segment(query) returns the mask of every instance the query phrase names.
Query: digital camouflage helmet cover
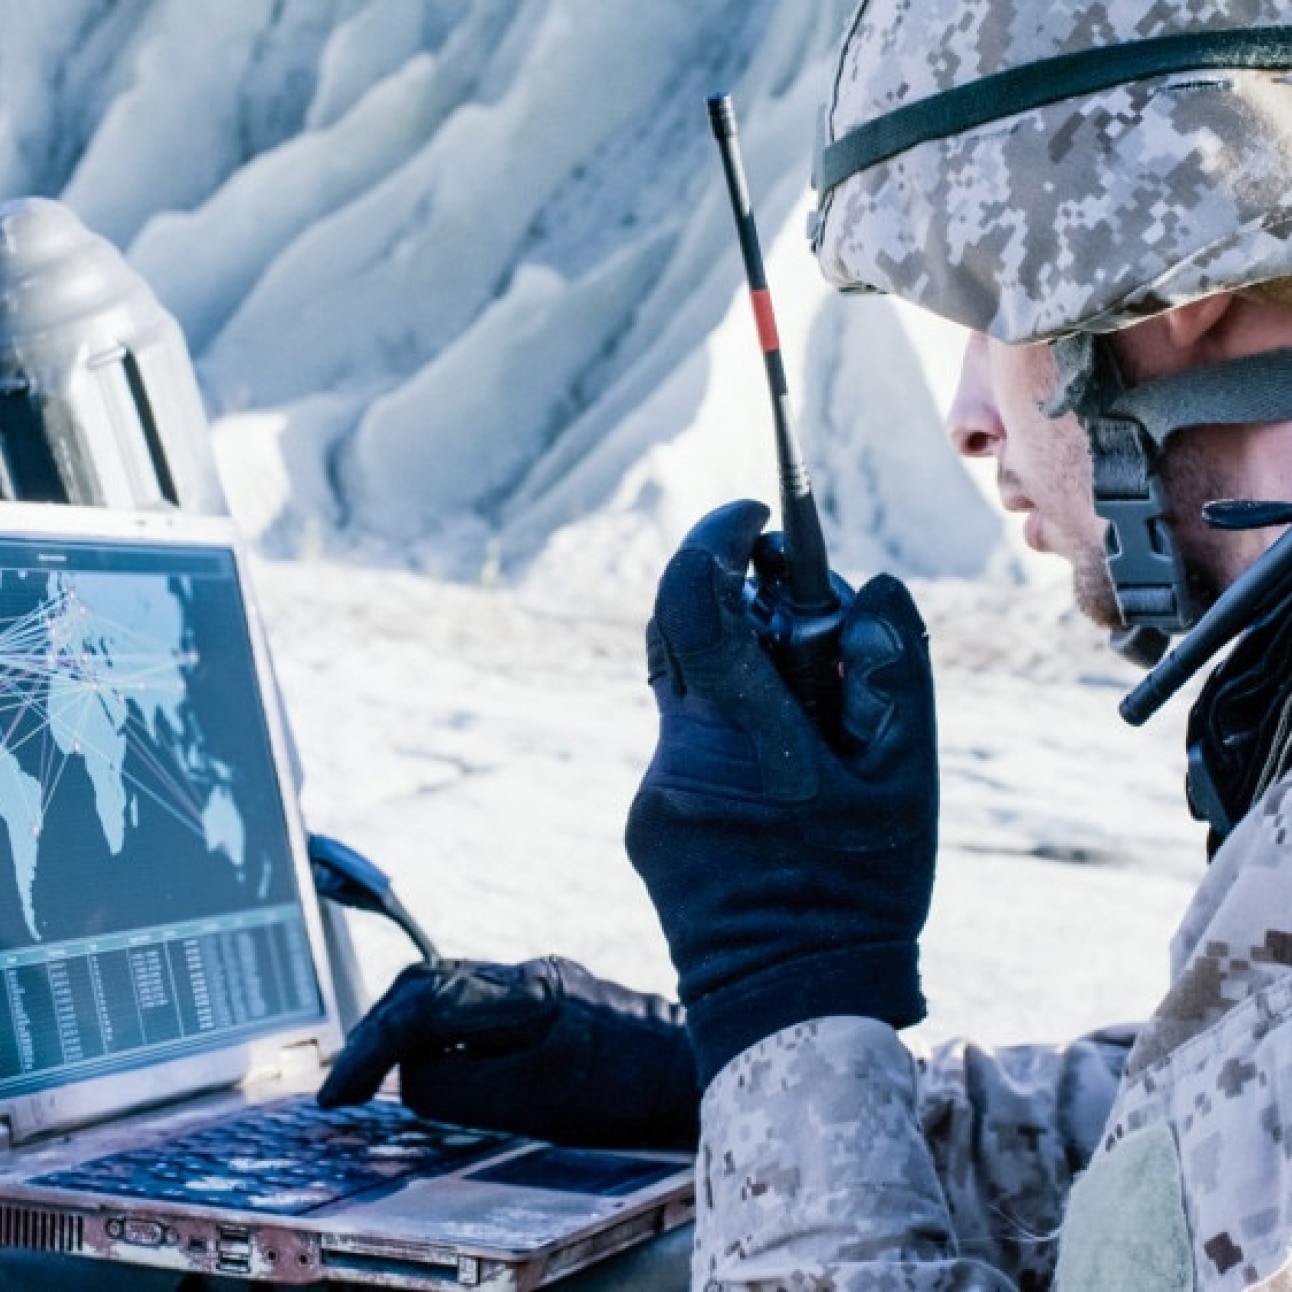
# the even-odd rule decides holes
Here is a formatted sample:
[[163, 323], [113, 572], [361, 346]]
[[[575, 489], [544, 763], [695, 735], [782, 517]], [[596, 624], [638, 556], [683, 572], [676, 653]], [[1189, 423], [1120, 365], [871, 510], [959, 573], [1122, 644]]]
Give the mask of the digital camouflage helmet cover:
[[1292, 32], [1286, 0], [1117, 0], [1105, 4], [1064, 0], [867, 0], [858, 7], [844, 40], [824, 116], [816, 249], [825, 276], [842, 289], [887, 291], [1009, 343], [1048, 338], [1077, 328], [1102, 331], [1214, 292], [1287, 275], [1292, 269]]

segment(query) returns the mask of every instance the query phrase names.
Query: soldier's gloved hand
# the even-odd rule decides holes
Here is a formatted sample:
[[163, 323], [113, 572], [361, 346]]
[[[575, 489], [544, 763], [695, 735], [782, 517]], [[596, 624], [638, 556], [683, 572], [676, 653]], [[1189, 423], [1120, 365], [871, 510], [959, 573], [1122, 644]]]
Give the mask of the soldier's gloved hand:
[[398, 1065], [402, 1101], [419, 1115], [453, 1123], [520, 1134], [576, 1146], [694, 1149], [697, 1140], [699, 1091], [681, 1006], [599, 979], [574, 962], [550, 956], [513, 966], [457, 960], [408, 967], [353, 1030], [317, 1097], [324, 1108], [364, 1102], [374, 1094], [388, 1072]]
[[759, 503], [737, 502], [710, 514], [693, 529], [664, 572], [646, 638], [660, 725], [657, 749], [629, 813], [627, 849], [654, 902], [676, 967], [702, 1086], [734, 1055], [766, 1035], [809, 1018], [842, 1014], [869, 1016], [902, 1028], [924, 1016], [916, 943], [930, 903], [935, 857], [938, 785], [933, 694], [925, 627], [903, 584], [883, 575], [864, 585], [848, 610], [841, 633], [843, 730], [838, 749], [829, 746], [785, 686], [742, 609], [742, 588], [768, 510]]

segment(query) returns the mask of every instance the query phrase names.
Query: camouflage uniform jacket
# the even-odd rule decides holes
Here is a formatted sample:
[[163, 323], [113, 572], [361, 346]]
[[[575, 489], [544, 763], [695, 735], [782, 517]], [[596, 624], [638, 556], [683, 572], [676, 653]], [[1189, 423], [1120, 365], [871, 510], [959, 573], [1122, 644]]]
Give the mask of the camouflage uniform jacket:
[[1143, 1029], [1103, 1033], [1066, 1046], [983, 1050], [959, 1042], [915, 1058], [882, 1023], [851, 1017], [821, 1018], [770, 1036], [731, 1061], [708, 1088], [703, 1107], [694, 1285], [697, 1289], [830, 1289], [834, 1292], [943, 1289], [1041, 1289], [1055, 1283], [1063, 1292], [1292, 1288], [1292, 776], [1276, 783], [1217, 854], [1172, 944], [1172, 987]]

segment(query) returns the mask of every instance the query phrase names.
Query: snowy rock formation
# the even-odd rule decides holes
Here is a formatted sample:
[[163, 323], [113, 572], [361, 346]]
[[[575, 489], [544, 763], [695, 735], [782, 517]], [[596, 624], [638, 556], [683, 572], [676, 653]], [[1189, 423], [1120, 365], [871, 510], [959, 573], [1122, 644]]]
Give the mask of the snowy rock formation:
[[442, 576], [527, 583], [589, 607], [648, 587], [680, 534], [709, 506], [744, 493], [775, 500], [768, 404], [725, 191], [704, 108], [706, 94], [727, 89], [734, 98], [800, 423], [837, 564], [851, 572], [975, 576], [989, 567], [1000, 544], [1000, 519], [946, 450], [919, 360], [888, 302], [835, 298], [820, 283], [802, 234], [814, 120], [850, 0], [653, 0], [649, 5], [586, 0], [176, 0], [0, 0], [0, 196], [58, 196], [123, 249], [181, 323], [193, 352], [235, 511], [270, 555], [317, 551], [409, 563]]

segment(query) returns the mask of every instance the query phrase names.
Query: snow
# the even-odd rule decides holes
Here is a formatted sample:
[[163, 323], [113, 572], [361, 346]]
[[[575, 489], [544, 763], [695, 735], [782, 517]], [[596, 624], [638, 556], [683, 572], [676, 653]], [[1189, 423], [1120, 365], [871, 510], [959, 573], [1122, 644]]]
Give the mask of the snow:
[[[358, 580], [347, 565], [261, 562], [256, 576], [307, 773], [306, 805], [312, 827], [345, 839], [392, 870], [404, 900], [447, 954], [506, 960], [559, 952], [634, 986], [671, 994], [674, 978], [652, 909], [621, 848], [623, 818], [654, 741], [654, 724], [636, 620], [568, 614], [499, 589], [440, 582], [403, 570], [370, 570]], [[1165, 985], [1167, 941], [1203, 868], [1202, 835], [1182, 809], [1181, 710], [1174, 707], [1142, 732], [1124, 726], [1114, 710], [1131, 671], [1109, 658], [1096, 632], [1063, 610], [1053, 590], [983, 589], [968, 580], [916, 583], [930, 626], [938, 671], [945, 811], [939, 885], [923, 948], [932, 1037], [964, 1032], [998, 1041], [1061, 1037], [1147, 1012]], [[380, 985], [413, 956], [410, 945], [373, 917], [358, 917], [357, 931], [369, 980]]]
[[[653, 912], [622, 851], [622, 820], [655, 738], [640, 643], [656, 577], [682, 534], [704, 511], [735, 496], [776, 497], [766, 388], [704, 96], [732, 92], [801, 433], [836, 565], [855, 582], [887, 568], [910, 580], [929, 621], [939, 674], [944, 812], [939, 886], [924, 944], [931, 1036], [1056, 1037], [1148, 1011], [1164, 986], [1168, 937], [1203, 868], [1202, 833], [1183, 811], [1183, 696], [1142, 732], [1123, 726], [1115, 704], [1134, 676], [1068, 608], [1065, 572], [1037, 565], [995, 503], [991, 481], [954, 460], [939, 430], [962, 345], [958, 331], [885, 300], [835, 297], [820, 282], [803, 237], [813, 122], [850, 0], [654, 0], [647, 6], [580, 0], [128, 0], [0, 0], [0, 196], [56, 195], [121, 247], [186, 330], [231, 507], [257, 553], [256, 578], [306, 775], [307, 820], [378, 860], [445, 952], [501, 960], [559, 951], [631, 984], [671, 994], [674, 978]], [[388, 924], [354, 917], [367, 984], [378, 991], [412, 951]]]

